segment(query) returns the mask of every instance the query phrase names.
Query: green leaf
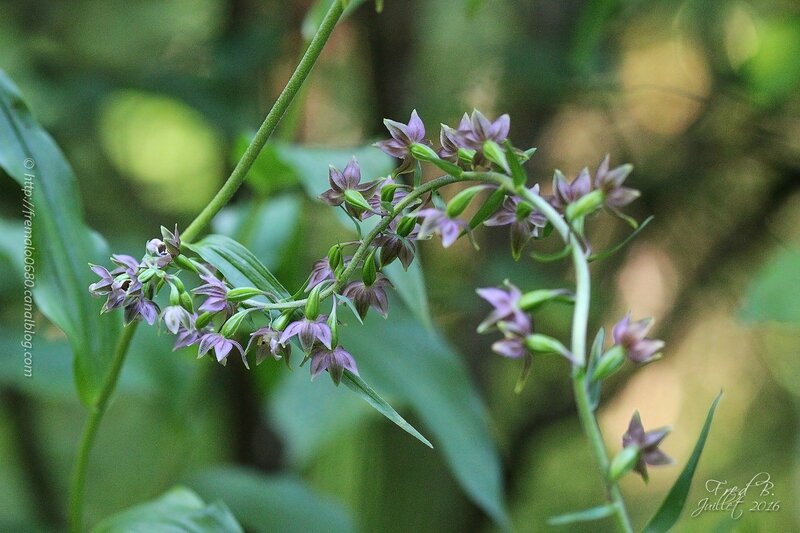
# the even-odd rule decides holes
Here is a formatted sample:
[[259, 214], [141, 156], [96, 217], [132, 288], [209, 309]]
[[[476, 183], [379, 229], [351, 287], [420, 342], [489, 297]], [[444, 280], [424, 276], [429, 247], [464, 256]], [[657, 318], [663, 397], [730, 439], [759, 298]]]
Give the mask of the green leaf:
[[340, 505], [315, 493], [299, 478], [286, 475], [264, 475], [256, 471], [232, 466], [214, 467], [190, 476], [186, 483], [207, 500], [223, 499], [247, 531], [262, 533], [278, 531], [288, 533], [303, 533], [313, 531], [324, 531], [334, 533], [355, 532], [355, 526], [345, 510]]
[[[501, 526], [508, 525], [503, 493], [502, 468], [498, 451], [492, 438], [486, 409], [466, 370], [462, 360], [435, 330], [423, 329], [407, 308], [393, 304], [390, 322], [368, 313], [364, 327], [341, 328], [340, 333], [341, 342], [356, 359], [361, 375], [394, 404], [401, 403], [409, 407], [436, 444], [436, 450], [442, 453], [454, 477], [468, 496]], [[276, 389], [269, 407], [269, 416], [286, 438], [288, 454], [301, 466], [308, 463], [315, 453], [331, 442], [337, 431], [344, 431], [365, 417], [365, 411], [334, 392], [332, 384], [323, 389], [319, 380], [313, 384], [305, 377], [288, 376]], [[298, 410], [299, 399], [312, 398], [317, 410]], [[342, 412], [345, 421], [331, 421]]]
[[741, 316], [744, 320], [752, 322], [767, 322], [772, 321], [786, 323], [800, 323], [800, 249], [783, 249], [774, 254], [755, 276], [748, 290]]
[[631, 234], [618, 244], [609, 249], [592, 254], [588, 257], [588, 261], [591, 262], [609, 257], [621, 249], [634, 239], [654, 218], [654, 216], [650, 216], [637, 226]]
[[279, 299], [291, 296], [275, 277], [255, 256], [252, 252], [236, 241], [223, 235], [211, 234], [196, 243], [185, 245], [191, 250], [220, 271], [229, 283], [235, 287], [248, 287], [253, 286], [273, 295]]
[[516, 187], [523, 185], [527, 182], [527, 176], [509, 140], [506, 140], [504, 144], [506, 148], [506, 153], [512, 175], [513, 183]]
[[645, 533], [662, 533], [668, 531], [677, 521], [684, 507], [691, 486], [691, 482], [709, 433], [715, 411], [723, 394], [721, 391], [714, 400], [709, 410], [703, 427], [694, 449], [686, 465], [657, 512], [644, 529]]
[[93, 533], [130, 533], [156, 531], [170, 531], [190, 533], [221, 532], [235, 533], [244, 531], [229, 510], [221, 501], [207, 506], [200, 497], [192, 491], [182, 487], [175, 487], [159, 499], [130, 508], [104, 520], [93, 529]]
[[565, 525], [577, 522], [593, 521], [602, 519], [611, 516], [617, 511], [613, 504], [607, 504], [584, 510], [552, 517], [548, 519], [548, 524], [552, 526]]
[[33, 294], [38, 309], [67, 335], [74, 355], [76, 383], [81, 400], [90, 406], [96, 397], [107, 372], [121, 323], [120, 316], [100, 317], [101, 302], [91, 298], [86, 287], [95, 280], [88, 263], [106, 264], [108, 253], [104, 244], [84, 223], [82, 206], [74, 174], [63, 154], [50, 136], [35, 120], [17, 88], [4, 72], [0, 71], [0, 167], [23, 187], [28, 173], [33, 176], [33, 241], [36, 279]]
[[429, 440], [420, 433], [404, 419], [384, 400], [367, 384], [357, 375], [345, 369], [342, 379], [346, 386], [351, 389], [375, 409], [404, 430], [432, 449], [433, 447]]
[[557, 252], [549, 254], [545, 254], [533, 252], [530, 254], [532, 258], [538, 261], [543, 262], [554, 262], [563, 259], [569, 255], [572, 250], [571, 245], [564, 246], [564, 248]]

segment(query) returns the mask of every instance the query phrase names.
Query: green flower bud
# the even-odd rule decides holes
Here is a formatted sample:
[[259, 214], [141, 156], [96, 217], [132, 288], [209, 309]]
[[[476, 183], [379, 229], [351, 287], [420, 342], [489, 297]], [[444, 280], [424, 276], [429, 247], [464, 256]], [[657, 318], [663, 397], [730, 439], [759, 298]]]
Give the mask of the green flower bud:
[[150, 268], [148, 268], [143, 271], [137, 275], [140, 282], [144, 284], [151, 280], [156, 274], [157, 270]]
[[365, 199], [362, 194], [355, 190], [351, 189], [346, 189], [344, 192], [344, 198], [346, 203], [357, 210], [364, 211], [372, 209], [369, 204]]
[[475, 196], [480, 192], [486, 188], [482, 185], [477, 185], [463, 190], [456, 194], [448, 203], [446, 209], [447, 216], [452, 219], [455, 218], [463, 212]]
[[634, 444], [623, 448], [613, 459], [610, 465], [608, 474], [611, 481], [616, 481], [619, 479], [625, 474], [634, 468], [638, 462], [640, 457], [640, 448]]
[[464, 163], [468, 165], [472, 164], [476, 154], [475, 150], [462, 147], [458, 149], [458, 159]]
[[245, 318], [249, 311], [247, 310], [243, 310], [236, 313], [229, 318], [225, 323], [222, 328], [220, 332], [221, 335], [227, 338], [231, 337], [235, 334], [239, 327], [241, 323]]
[[483, 145], [483, 153], [486, 158], [497, 165], [507, 173], [510, 173], [508, 161], [504, 150], [493, 140], [486, 140]]
[[373, 249], [364, 261], [364, 264], [362, 270], [362, 279], [365, 285], [369, 287], [374, 283], [377, 277], [377, 270], [375, 256], [377, 248], [373, 248]]
[[293, 310], [289, 310], [284, 313], [277, 318], [272, 321], [272, 328], [276, 331], [283, 331], [288, 325], [292, 320]]
[[600, 381], [612, 375], [621, 368], [626, 356], [624, 348], [618, 345], [614, 345], [605, 353], [600, 357], [592, 374], [591, 379], [594, 381]]
[[561, 355], [572, 361], [574, 361], [572, 355], [566, 347], [558, 340], [549, 336], [541, 334], [532, 334], [526, 337], [525, 342], [526, 347], [533, 352], [548, 353], [556, 353]]
[[178, 291], [182, 293], [185, 292], [185, 287], [182, 281], [176, 276], [170, 276], [169, 282], [176, 287]]
[[186, 292], [181, 292], [179, 302], [182, 307], [191, 313], [193, 310], [193, 302], [192, 298], [190, 294]]
[[201, 329], [205, 327], [212, 319], [214, 314], [210, 312], [204, 312], [196, 319], [195, 324], [197, 330]]
[[305, 315], [308, 319], [313, 320], [317, 318], [319, 314], [320, 296], [320, 292], [322, 288], [322, 284], [318, 284], [313, 288], [308, 297], [305, 308]]
[[522, 310], [530, 312], [538, 308], [545, 303], [551, 301], [566, 302], [570, 303], [574, 302], [574, 295], [569, 291], [565, 289], [561, 289], [549, 290], [543, 289], [531, 291], [522, 295], [519, 301], [519, 306]]
[[263, 291], [260, 290], [253, 287], [243, 287], [231, 289], [227, 292], [226, 299], [231, 302], [240, 302], [254, 297], [263, 295]]
[[338, 268], [343, 264], [343, 259], [342, 248], [340, 244], [336, 244], [330, 248], [327, 255], [328, 259], [329, 267], [334, 271]]
[[170, 282], [170, 305], [176, 306], [180, 304], [180, 299], [181, 293], [176, 285]]
[[384, 185], [381, 190], [381, 202], [386, 203], [391, 203], [394, 198], [395, 193], [399, 185], [395, 183], [389, 183], [391, 184]]
[[575, 220], [586, 216], [596, 211], [603, 206], [603, 192], [599, 190], [594, 190], [583, 196], [576, 201], [568, 205], [565, 212], [567, 220]]
[[403, 237], [407, 237], [413, 230], [416, 224], [416, 217], [408, 216], [404, 216], [400, 221], [397, 226], [397, 234]]
[[410, 148], [410, 151], [413, 156], [420, 161], [424, 161], [432, 163], [448, 174], [456, 177], [460, 177], [463, 171], [458, 165], [442, 159], [439, 156], [430, 146], [418, 143], [413, 143]]

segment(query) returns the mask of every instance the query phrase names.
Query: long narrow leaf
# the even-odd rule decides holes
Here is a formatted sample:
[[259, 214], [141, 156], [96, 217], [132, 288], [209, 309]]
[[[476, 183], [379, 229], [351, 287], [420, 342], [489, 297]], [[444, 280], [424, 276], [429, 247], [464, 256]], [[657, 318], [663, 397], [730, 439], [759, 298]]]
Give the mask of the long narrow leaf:
[[612, 503], [580, 511], [561, 515], [549, 518], [547, 523], [550, 525], [564, 525], [578, 522], [593, 521], [602, 519], [612, 515], [615, 511], [615, 507]]
[[677, 521], [684, 507], [691, 486], [691, 482], [706, 442], [717, 406], [723, 394], [722, 390], [714, 400], [709, 410], [703, 427], [694, 449], [686, 465], [657, 512], [644, 529], [645, 533], [663, 533], [669, 530]]
[[651, 216], [646, 219], [630, 234], [621, 242], [609, 249], [589, 255], [588, 261], [591, 262], [609, 257], [621, 249], [634, 239], [655, 217]]

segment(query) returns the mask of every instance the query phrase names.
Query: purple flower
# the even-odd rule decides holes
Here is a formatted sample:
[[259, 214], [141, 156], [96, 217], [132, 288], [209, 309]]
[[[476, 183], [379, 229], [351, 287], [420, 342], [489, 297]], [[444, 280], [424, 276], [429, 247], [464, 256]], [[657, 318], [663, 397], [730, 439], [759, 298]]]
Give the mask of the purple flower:
[[390, 119], [385, 119], [384, 124], [393, 138], [378, 142], [374, 145], [389, 155], [396, 158], [405, 160], [402, 166], [401, 164], [400, 172], [410, 169], [413, 161], [410, 151], [411, 145], [417, 143], [430, 145], [430, 142], [425, 139], [425, 127], [423, 123], [415, 110], [413, 110], [407, 125]]
[[519, 308], [519, 303], [521, 296], [521, 292], [517, 287], [510, 283], [506, 282], [507, 289], [492, 288], [482, 288], [476, 290], [477, 294], [490, 303], [494, 308], [492, 311], [477, 328], [478, 333], [483, 333], [489, 331], [501, 322], [508, 324], [511, 329], [515, 331], [525, 331], [530, 329], [530, 321], [528, 315]]
[[622, 165], [610, 170], [610, 156], [606, 155], [598, 168], [595, 178], [595, 185], [599, 190], [603, 191], [605, 205], [614, 210], [624, 207], [640, 196], [640, 191], [630, 188], [621, 186], [633, 168], [631, 164]]
[[[507, 196], [500, 208], [495, 214], [483, 223], [488, 226], [496, 226], [511, 225], [511, 235], [512, 253], [515, 259], [518, 259], [524, 246], [532, 238], [539, 236], [539, 230], [547, 225], [547, 219], [542, 213], [532, 208], [526, 202], [520, 209], [521, 200], [517, 197]], [[530, 191], [538, 195], [540, 186], [536, 184]]]
[[316, 344], [310, 355], [311, 359], [310, 367], [312, 380], [319, 376], [323, 371], [327, 370], [335, 384], [339, 384], [345, 369], [354, 374], [358, 374], [357, 366], [353, 357], [339, 345], [332, 349]]
[[452, 245], [458, 238], [462, 232], [468, 228], [467, 224], [463, 221], [459, 219], [452, 219], [448, 217], [445, 211], [434, 208], [429, 208], [418, 211], [417, 216], [422, 219], [418, 236], [419, 239], [425, 239], [436, 233], [440, 234], [442, 241], [442, 245], [446, 248]]
[[373, 241], [375, 245], [381, 248], [380, 260], [382, 265], [387, 265], [399, 258], [404, 268], [407, 269], [413, 261], [415, 256], [416, 248], [413, 240], [418, 237], [418, 229], [413, 229], [407, 236], [402, 236], [397, 233], [398, 219], [393, 219], [385, 231], [383, 232]]
[[360, 280], [351, 282], [342, 290], [342, 295], [350, 299], [353, 303], [360, 317], [364, 319], [369, 308], [372, 307], [385, 319], [388, 315], [388, 298], [386, 292], [386, 288], [392, 286], [388, 279], [382, 274], [379, 273], [372, 285], [367, 286], [364, 282]]
[[555, 171], [553, 179], [553, 195], [551, 199], [551, 204], [558, 210], [562, 212], [565, 210], [567, 205], [576, 201], [590, 192], [592, 188], [591, 177], [587, 168], [584, 168], [576, 178], [571, 183], [567, 181], [566, 177], [558, 170]]
[[215, 332], [209, 332], [202, 335], [198, 351], [198, 357], [202, 357], [212, 349], [218, 362], [224, 365], [226, 359], [234, 347], [238, 350], [246, 367], [249, 368], [242, 346], [236, 341], [225, 337]]
[[98, 265], [90, 264], [90, 267], [93, 272], [100, 277], [99, 281], [91, 284], [89, 287], [89, 291], [94, 297], [106, 295], [111, 292], [114, 282], [114, 278], [106, 268]]
[[180, 326], [176, 334], [176, 340], [173, 347], [173, 351], [196, 344], [200, 341], [202, 334], [207, 332], [206, 331], [200, 332], [194, 326], [194, 322], [197, 318], [196, 315], [191, 315], [191, 326], [189, 327]]
[[162, 225], [161, 230], [162, 238], [167, 251], [173, 258], [178, 256], [180, 253], [181, 242], [180, 235], [177, 224], [175, 226], [174, 232], [171, 232]]
[[504, 334], [504, 338], [492, 344], [492, 350], [499, 355], [510, 358], [516, 359], [521, 358], [529, 353], [525, 343], [525, 338], [532, 333], [532, 323], [530, 319], [527, 315], [521, 315], [512, 322], [502, 322], [500, 328]]
[[[381, 182], [376, 194], [366, 200], [375, 212], [379, 212], [382, 208], [382, 198], [381, 194], [386, 186], [396, 186], [393, 196], [390, 202], [392, 206], [394, 206], [408, 195], [408, 192], [404, 186], [399, 186], [395, 180], [390, 177], [381, 181]], [[365, 212], [364, 217], [370, 216], [375, 213]]]
[[154, 325], [159, 315], [159, 308], [153, 301], [146, 298], [140, 293], [139, 294], [127, 297], [124, 306], [124, 324], [128, 325], [136, 319], [142, 319], [150, 325]]
[[489, 120], [478, 110], [473, 110], [470, 120], [469, 128], [464, 130], [463, 135], [464, 145], [469, 148], [479, 151], [483, 149], [484, 141], [491, 140], [499, 144], [503, 142], [507, 138], [510, 127], [510, 118], [508, 114], [504, 114], [499, 117], [493, 122]]
[[190, 313], [186, 309], [179, 305], [171, 305], [164, 309], [161, 314], [161, 319], [164, 323], [168, 331], [176, 335], [181, 328], [190, 328], [192, 324], [192, 318]]
[[205, 283], [192, 290], [193, 293], [207, 296], [206, 300], [199, 308], [200, 311], [207, 311], [213, 313], [226, 310], [230, 313], [232, 310], [232, 305], [226, 300], [228, 289], [224, 282], [212, 275], [207, 275], [201, 274], [200, 277]]
[[174, 257], [167, 251], [167, 245], [160, 239], [151, 239], [146, 245], [146, 250], [152, 260], [152, 264], [157, 268], [161, 269], [171, 263]]
[[665, 343], [661, 340], [646, 338], [647, 333], [651, 327], [653, 322], [652, 318], [631, 322], [631, 317], [629, 313], [613, 327], [612, 334], [615, 344], [621, 346], [624, 350], [628, 358], [637, 363], [646, 363], [659, 357], [659, 353], [663, 348]]
[[140, 264], [141, 263], [131, 256], [122, 254], [116, 254], [111, 256], [111, 260], [119, 267], [111, 271], [111, 275], [116, 276], [123, 273], [128, 274], [131, 278], [136, 277]]
[[251, 334], [251, 338], [245, 351], [249, 351], [254, 342], [257, 348], [256, 355], [256, 364], [258, 365], [269, 356], [273, 357], [275, 360], [286, 359], [287, 365], [291, 355], [291, 344], [282, 344], [279, 339], [282, 334], [267, 325], [258, 329]]
[[325, 191], [320, 195], [320, 199], [329, 205], [334, 206], [339, 206], [343, 204], [350, 214], [356, 217], [360, 217], [364, 210], [355, 208], [348, 201], [346, 204], [346, 191], [350, 190], [359, 193], [367, 200], [373, 197], [377, 189], [382, 183], [380, 179], [361, 184], [361, 172], [357, 161], [354, 156], [344, 169], [344, 171], [340, 171], [331, 165], [329, 168], [329, 184], [331, 188]]
[[638, 447], [640, 451], [639, 460], [634, 468], [647, 482], [648, 476], [646, 465], [658, 466], [672, 464], [673, 460], [657, 448], [665, 437], [670, 433], [671, 429], [666, 427], [651, 431], [645, 433], [638, 411], [633, 414], [627, 432], [622, 436], [623, 447], [626, 448], [632, 446]]
[[440, 140], [441, 147], [438, 153], [441, 158], [453, 162], [458, 162], [458, 152], [460, 148], [466, 147], [464, 136], [466, 132], [470, 131], [472, 124], [468, 115], [465, 113], [462, 118], [458, 127], [454, 128], [441, 123]]
[[307, 285], [306, 292], [310, 291], [316, 286], [326, 280], [333, 280], [335, 279], [333, 270], [332, 270], [327, 256], [317, 261], [313, 264], [310, 276]]
[[282, 333], [279, 340], [280, 343], [286, 345], [292, 337], [297, 336], [302, 349], [307, 353], [312, 349], [314, 342], [318, 341], [328, 348], [332, 349], [332, 333], [330, 328], [326, 322], [326, 316], [322, 315], [313, 320], [306, 318], [290, 323]]

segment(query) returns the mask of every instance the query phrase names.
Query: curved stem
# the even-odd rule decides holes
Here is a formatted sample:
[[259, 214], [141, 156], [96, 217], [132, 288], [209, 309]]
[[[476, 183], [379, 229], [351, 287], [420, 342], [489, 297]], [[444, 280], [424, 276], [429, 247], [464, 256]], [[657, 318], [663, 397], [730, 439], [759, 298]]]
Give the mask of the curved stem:
[[73, 469], [70, 487], [69, 514], [69, 532], [74, 533], [81, 533], [83, 525], [83, 502], [84, 498], [86, 474], [90, 452], [98, 429], [118, 380], [129, 346], [137, 327], [138, 322], [134, 322], [123, 329], [114, 352], [111, 366], [100, 393], [93, 405], [83, 432], [77, 456]]
[[231, 199], [242, 184], [248, 172], [255, 162], [259, 154], [276, 128], [284, 114], [314, 66], [343, 11], [343, 1], [333, 0], [330, 7], [319, 28], [295, 70], [269, 112], [229, 177], [214, 197], [182, 234], [182, 241], [188, 243], [194, 240], [213, 218]]

